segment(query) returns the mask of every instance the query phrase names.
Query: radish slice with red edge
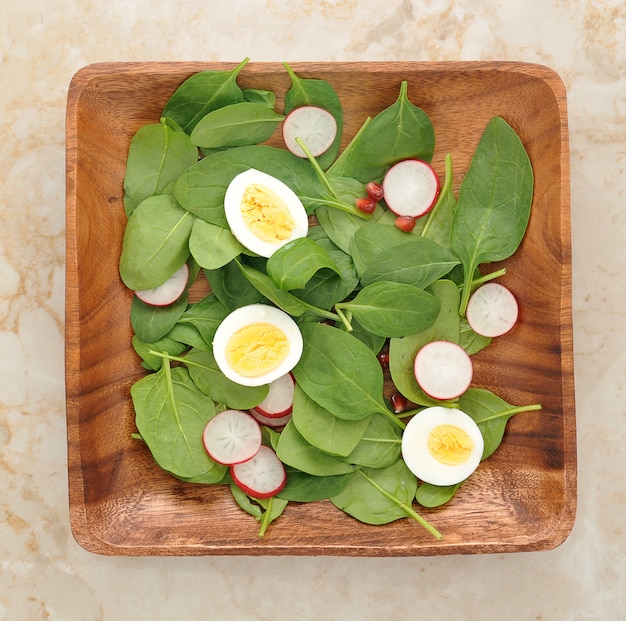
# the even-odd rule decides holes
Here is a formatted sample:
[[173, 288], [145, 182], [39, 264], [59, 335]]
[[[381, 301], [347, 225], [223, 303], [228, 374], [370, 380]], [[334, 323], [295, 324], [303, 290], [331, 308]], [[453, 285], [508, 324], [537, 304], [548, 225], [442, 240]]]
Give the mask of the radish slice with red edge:
[[298, 157], [307, 158], [306, 154], [296, 140], [297, 137], [303, 142], [308, 151], [315, 157], [322, 155], [332, 146], [337, 134], [337, 121], [330, 112], [317, 106], [307, 105], [296, 108], [287, 115], [283, 122], [282, 131], [284, 143], [288, 150]]
[[431, 397], [440, 400], [447, 400], [456, 398], [465, 392], [470, 386], [473, 375], [473, 364], [471, 358], [461, 346], [455, 343], [441, 340], [428, 343], [419, 350], [414, 360], [414, 373], [417, 382], [424, 392]]
[[292, 417], [291, 411], [283, 416], [275, 417], [271, 417], [265, 416], [257, 411], [253, 409], [249, 410], [249, 412], [252, 417], [260, 424], [273, 429], [279, 429], [285, 426], [289, 421]]
[[499, 283], [491, 282], [480, 286], [471, 296], [467, 306], [466, 318], [473, 331], [482, 336], [489, 337], [501, 336], [511, 330], [517, 321], [519, 310], [517, 300], [511, 291]]
[[268, 498], [275, 495], [282, 490], [286, 483], [286, 471], [284, 465], [270, 447], [262, 445], [254, 457], [244, 462], [231, 466], [230, 471], [231, 476], [236, 485], [249, 495], [259, 499]]
[[161, 285], [152, 289], [144, 290], [136, 290], [135, 295], [142, 301], [147, 304], [155, 306], [168, 306], [178, 300], [185, 290], [189, 279], [189, 266], [185, 263], [167, 280]]
[[210, 420], [205, 427], [202, 438], [205, 449], [213, 460], [224, 465], [231, 465], [244, 462], [254, 457], [261, 447], [262, 437], [260, 424], [247, 412], [230, 409], [218, 413]]
[[268, 393], [264, 400], [253, 409], [265, 417], [272, 418], [280, 418], [291, 412], [293, 404], [295, 387], [295, 380], [290, 372], [272, 381], [269, 385]]
[[440, 185], [438, 177], [433, 168], [426, 161], [415, 159], [407, 159], [394, 164], [385, 175], [382, 184], [385, 202], [391, 211], [400, 216], [410, 216], [415, 218], [425, 215], [433, 207], [439, 193]]

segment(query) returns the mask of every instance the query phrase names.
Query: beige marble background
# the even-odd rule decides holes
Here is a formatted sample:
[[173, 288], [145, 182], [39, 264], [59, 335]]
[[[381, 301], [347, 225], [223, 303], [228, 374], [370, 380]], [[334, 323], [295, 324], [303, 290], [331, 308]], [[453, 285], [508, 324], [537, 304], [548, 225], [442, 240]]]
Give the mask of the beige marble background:
[[[626, 619], [626, 411], [624, 386], [626, 314], [626, 9], [623, 0], [315, 0], [296, 2], [285, 0], [173, 0], [163, 3], [141, 0], [24, 0], [0, 5], [0, 621], [66, 621], [198, 619], [281, 621], [324, 619], [487, 619], [597, 621]], [[571, 138], [575, 348], [579, 465], [578, 517], [570, 537], [555, 551], [509, 555], [394, 559], [315, 558], [107, 558], [86, 553], [71, 537], [68, 515], [63, 354], [64, 310], [64, 121], [67, 87], [74, 72], [90, 62], [124, 60], [241, 60], [245, 55], [254, 60], [518, 60], [547, 64], [560, 74], [568, 91]]]

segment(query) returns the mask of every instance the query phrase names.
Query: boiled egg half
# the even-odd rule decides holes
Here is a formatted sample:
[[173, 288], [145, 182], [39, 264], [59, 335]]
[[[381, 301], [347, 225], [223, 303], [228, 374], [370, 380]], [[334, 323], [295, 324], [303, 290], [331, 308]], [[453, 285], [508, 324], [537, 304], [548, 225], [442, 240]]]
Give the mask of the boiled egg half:
[[249, 169], [235, 176], [227, 188], [224, 200], [225, 215], [232, 233], [241, 244], [255, 254], [268, 258], [279, 248], [292, 240], [306, 236], [308, 231], [308, 216], [302, 203], [294, 191], [279, 179], [255, 169]]
[[303, 347], [302, 335], [295, 321], [287, 314], [278, 308], [264, 304], [252, 304], [235, 309], [223, 320], [216, 331], [213, 341], [213, 352], [217, 365], [227, 378], [239, 384], [247, 386], [257, 386], [268, 384], [289, 372], [298, 362], [301, 356]]
[[439, 486], [453, 485], [466, 479], [475, 471], [481, 460], [484, 447], [483, 437], [476, 423], [471, 417], [461, 410], [439, 406], [433, 406], [420, 411], [410, 419], [403, 433], [402, 442], [402, 456], [407, 466], [417, 478], [424, 482]]

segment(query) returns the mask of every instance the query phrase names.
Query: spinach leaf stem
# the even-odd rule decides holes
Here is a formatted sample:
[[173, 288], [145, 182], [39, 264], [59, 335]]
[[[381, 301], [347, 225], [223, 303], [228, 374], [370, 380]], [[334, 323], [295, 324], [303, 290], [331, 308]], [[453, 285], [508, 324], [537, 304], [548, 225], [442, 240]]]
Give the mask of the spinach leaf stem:
[[475, 421], [478, 424], [504, 417], [510, 417], [516, 414], [533, 411], [538, 411], [542, 409], [542, 406], [539, 404], [533, 404], [531, 405], [521, 406], [508, 409]]
[[419, 234], [424, 238], [434, 219], [436, 213], [439, 207], [447, 197], [448, 193], [451, 191], [452, 177], [452, 162], [451, 155], [449, 152], [445, 157], [445, 172], [444, 183], [435, 204], [428, 214], [423, 228]]

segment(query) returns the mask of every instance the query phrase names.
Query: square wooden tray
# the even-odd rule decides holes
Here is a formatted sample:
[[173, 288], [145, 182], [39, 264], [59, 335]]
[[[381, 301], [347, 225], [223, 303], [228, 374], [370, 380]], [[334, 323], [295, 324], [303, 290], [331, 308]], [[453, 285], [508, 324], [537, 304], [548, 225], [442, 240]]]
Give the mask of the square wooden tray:
[[[67, 105], [67, 211], [66, 370], [70, 524], [77, 542], [89, 551], [110, 555], [303, 555], [408, 556], [546, 550], [563, 543], [572, 528], [576, 507], [576, 442], [572, 345], [569, 153], [565, 88], [554, 71], [539, 65], [505, 62], [293, 63], [293, 69], [302, 76], [323, 78], [334, 84], [345, 110], [344, 146], [363, 121], [395, 101], [401, 80], [408, 80], [410, 100], [430, 114], [437, 140], [434, 167], [442, 172], [444, 155], [452, 152], [457, 190], [487, 120], [500, 114], [515, 128], [527, 148], [535, 173], [535, 193], [530, 223], [524, 243], [507, 263], [507, 282], [520, 298], [522, 323], [511, 336], [497, 341], [475, 357], [475, 384], [490, 389], [513, 404], [542, 403], [543, 411], [516, 416], [509, 421], [503, 445], [479, 469], [451, 502], [438, 509], [420, 511], [445, 537], [438, 542], [412, 520], [402, 520], [383, 526], [367, 526], [335, 509], [329, 502], [291, 504], [260, 540], [256, 521], [236, 506], [227, 488], [182, 483], [158, 469], [144, 445], [130, 437], [136, 427], [128, 388], [143, 373], [131, 345], [130, 294], [119, 280], [118, 263], [126, 218], [123, 209], [123, 178], [130, 139], [142, 124], [158, 121], [164, 102], [185, 78], [202, 69], [231, 69], [235, 64], [190, 62], [100, 63], [80, 69], [70, 84]], [[271, 89], [277, 93], [279, 110], [290, 81], [281, 63], [248, 63], [239, 76], [240, 86]]]

